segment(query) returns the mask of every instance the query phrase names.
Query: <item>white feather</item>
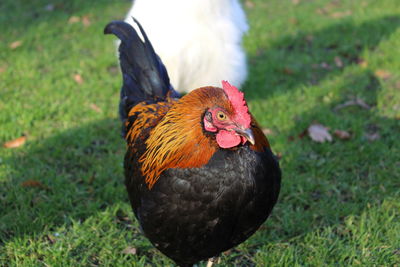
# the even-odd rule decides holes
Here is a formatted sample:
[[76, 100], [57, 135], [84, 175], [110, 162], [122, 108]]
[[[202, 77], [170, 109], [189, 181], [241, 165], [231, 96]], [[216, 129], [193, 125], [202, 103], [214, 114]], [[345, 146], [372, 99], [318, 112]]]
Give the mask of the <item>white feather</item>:
[[156, 52], [165, 64], [174, 88], [182, 92], [188, 92], [199, 87], [211, 85], [221, 87], [221, 80], [226, 80], [238, 87], [245, 81], [247, 74], [246, 56], [241, 45], [243, 35], [248, 29], [245, 14], [238, 0], [136, 0], [124, 21], [134, 25], [132, 17], [136, 18], [142, 25], [154, 47]]

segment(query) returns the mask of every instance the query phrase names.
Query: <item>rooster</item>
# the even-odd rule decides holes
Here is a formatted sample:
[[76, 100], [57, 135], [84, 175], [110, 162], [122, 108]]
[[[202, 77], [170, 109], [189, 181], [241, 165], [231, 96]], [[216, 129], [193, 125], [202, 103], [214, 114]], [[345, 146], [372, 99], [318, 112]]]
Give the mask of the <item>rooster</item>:
[[143, 41], [131, 25], [121, 21], [114, 21], [105, 26], [104, 33], [116, 35], [121, 41], [119, 49], [123, 83], [121, 91], [120, 114], [123, 124], [123, 134], [127, 143], [127, 150], [124, 161], [125, 177], [125, 184], [133, 210], [145, 235], [157, 249], [173, 260], [180, 266], [191, 266], [199, 261], [213, 257], [243, 242], [251, 236], [268, 217], [277, 200], [280, 189], [281, 172], [277, 161], [272, 153], [267, 139], [249, 111], [243, 93], [226, 81], [222, 81], [222, 88], [214, 87], [200, 87], [181, 97], [172, 89], [166, 69], [155, 52], [141, 25], [135, 20], [140, 31]]
[[247, 32], [248, 28], [245, 14], [238, 0], [135, 0], [125, 19], [127, 23], [134, 25], [132, 17], [138, 19], [145, 29], [155, 49], [168, 70], [172, 85], [180, 92], [188, 92], [201, 86], [218, 85], [222, 79], [228, 80], [239, 87], [245, 80], [247, 75], [246, 56], [241, 45], [243, 34]]

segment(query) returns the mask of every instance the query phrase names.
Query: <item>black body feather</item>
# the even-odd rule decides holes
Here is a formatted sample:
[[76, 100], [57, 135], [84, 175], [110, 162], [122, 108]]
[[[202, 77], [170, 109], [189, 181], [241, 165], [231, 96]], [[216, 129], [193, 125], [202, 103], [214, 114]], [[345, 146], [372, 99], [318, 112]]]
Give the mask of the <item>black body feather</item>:
[[[125, 157], [125, 182], [133, 210], [145, 234], [154, 246], [181, 266], [190, 266], [197, 262], [214, 256], [243, 242], [256, 231], [269, 215], [277, 200], [280, 189], [281, 176], [279, 164], [268, 147], [262, 152], [256, 152], [247, 144], [234, 149], [218, 149], [207, 164], [199, 168], [169, 169], [163, 172], [153, 188], [149, 189], [142, 174], [140, 159], [146, 149], [145, 141], [151, 133], [150, 129], [144, 129], [139, 138], [134, 141], [128, 141], [128, 150]], [[123, 76], [123, 86], [121, 90], [122, 119], [127, 120], [128, 131], [140, 114], [136, 113], [127, 118], [130, 109], [139, 102], [154, 103], [165, 100], [168, 95], [176, 95], [169, 83], [168, 75], [163, 65], [140, 26], [145, 42], [143, 43], [133, 28], [124, 22], [112, 22], [105, 28], [105, 33], [113, 33], [121, 39], [120, 52], [120, 59]]]
[[126, 184], [132, 206], [145, 234], [158, 249], [181, 266], [191, 266], [198, 261], [210, 258], [243, 242], [255, 232], [268, 217], [277, 200], [280, 189], [280, 180], [281, 175], [278, 163], [269, 149], [261, 153], [253, 151], [247, 146], [243, 146], [236, 150], [219, 150], [211, 159], [208, 164], [200, 168], [178, 169], [170, 169], [162, 174], [159, 180], [151, 190], [147, 189], [139, 169], [138, 154], [128, 152], [125, 159]]

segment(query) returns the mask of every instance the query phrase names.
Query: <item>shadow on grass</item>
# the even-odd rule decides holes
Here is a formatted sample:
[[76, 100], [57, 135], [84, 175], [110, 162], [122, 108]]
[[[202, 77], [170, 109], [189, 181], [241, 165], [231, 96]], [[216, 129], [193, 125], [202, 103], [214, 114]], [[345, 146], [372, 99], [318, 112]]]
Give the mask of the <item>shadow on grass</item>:
[[[348, 83], [342, 84], [339, 90], [341, 98], [328, 104], [322, 104], [315, 108], [302, 114], [298, 114], [298, 120], [295, 126], [284, 136], [292, 136], [295, 140], [288, 140], [287, 152], [290, 156], [290, 160], [283, 159], [283, 165], [291, 172], [284, 172], [282, 191], [279, 202], [273, 214], [274, 219], [280, 222], [272, 225], [267, 223], [267, 232], [276, 241], [285, 242], [295, 237], [304, 235], [309, 232], [340, 224], [349, 215], [359, 215], [367, 209], [368, 205], [375, 205], [380, 206], [385, 199], [395, 199], [399, 194], [400, 179], [398, 172], [394, 172], [398, 166], [398, 158], [393, 156], [400, 153], [398, 135], [394, 134], [400, 132], [400, 121], [377, 115], [373, 108], [377, 102], [377, 97], [381, 89], [381, 84], [372, 73], [366, 71], [347, 78]], [[313, 142], [307, 137], [299, 137], [303, 129], [307, 128], [313, 121], [317, 121], [329, 127], [331, 134], [336, 129], [349, 131], [352, 135], [351, 140], [344, 140], [334, 137], [333, 142], [321, 144]], [[351, 106], [335, 111], [336, 106], [346, 101], [352, 96], [361, 96], [373, 109], [368, 110], [357, 106]], [[373, 135], [377, 136], [375, 140], [370, 139]]]
[[[277, 204], [272, 213], [271, 217], [247, 243], [243, 248], [246, 254], [236, 249], [223, 260], [231, 265], [248, 266], [256, 266], [251, 259], [262, 248], [271, 249], [265, 244], [272, 243], [288, 244], [297, 251], [303, 251], [302, 246], [307, 246], [307, 234], [312, 232], [316, 235], [325, 230], [332, 229], [331, 242], [342, 238], [339, 225], [345, 225], [345, 220], [350, 216], [360, 216], [365, 212], [369, 212], [369, 207], [380, 207], [385, 200], [397, 199], [400, 194], [400, 173], [395, 171], [400, 164], [398, 159], [394, 155], [400, 154], [400, 143], [396, 133], [400, 132], [400, 120], [379, 116], [373, 108], [377, 104], [377, 98], [382, 88], [380, 83], [371, 72], [366, 71], [346, 78], [346, 82], [342, 83], [339, 89], [339, 98], [329, 103], [320, 105], [304, 113], [298, 115], [297, 124], [287, 132], [279, 133], [285, 138], [291, 135], [295, 140], [287, 140], [286, 150], [281, 161], [283, 176], [281, 193]], [[331, 133], [336, 129], [349, 131], [352, 135], [351, 140], [342, 140], [336, 137], [331, 143], [318, 144], [312, 141], [307, 137], [299, 137], [302, 131], [308, 127], [313, 121], [317, 121], [331, 128]], [[348, 100], [352, 96], [359, 96], [373, 107], [368, 110], [356, 106], [351, 106], [338, 110], [333, 109], [338, 105]], [[367, 135], [376, 134], [380, 136], [375, 140], [369, 140]], [[275, 247], [271, 251], [272, 255], [279, 247]], [[268, 250], [264, 255], [268, 256]]]
[[8, 239], [53, 229], [62, 224], [70, 225], [72, 221], [81, 221], [117, 202], [128, 202], [123, 182], [122, 163], [125, 150], [124, 143], [119, 134], [120, 122], [116, 119], [106, 119], [67, 131], [45, 140], [32, 142], [19, 149], [11, 158], [3, 159], [5, 164], [9, 165], [12, 172], [0, 186], [0, 195], [2, 202], [2, 207], [0, 211], [0, 239], [2, 243]]
[[[371, 206], [379, 206], [387, 199], [395, 199], [399, 194], [400, 178], [394, 170], [398, 167], [398, 160], [392, 155], [400, 153], [395, 147], [400, 147], [396, 133], [400, 132], [400, 121], [386, 117], [379, 116], [374, 108], [379, 94], [382, 88], [379, 80], [369, 71], [355, 73], [351, 78], [346, 75], [339, 89], [339, 99], [324, 104], [323, 94], [319, 105], [303, 114], [296, 114], [296, 124], [290, 131], [278, 133], [285, 138], [290, 136], [295, 137], [294, 141], [287, 140], [287, 147], [282, 159], [283, 175], [283, 183], [280, 198], [270, 219], [247, 245], [246, 250], [253, 247], [255, 252], [267, 242], [296, 243], [295, 238], [303, 237], [310, 232], [316, 232], [343, 224], [347, 216], [359, 216]], [[245, 87], [246, 97], [251, 100], [267, 99], [270, 94], [290, 94], [302, 85], [316, 86], [325, 79], [339, 77], [346, 67], [361, 63], [363, 51], [376, 49], [378, 45], [400, 27], [400, 16], [387, 16], [357, 25], [348, 20], [315, 32], [302, 33], [294, 37], [284, 37], [265, 49], [259, 49], [258, 54], [250, 58], [250, 72]], [[352, 132], [352, 138], [346, 141], [335, 138], [332, 143], [318, 144], [306, 138], [295, 138], [315, 120], [330, 127], [332, 132], [336, 129], [346, 130]], [[334, 111], [336, 106], [347, 101], [352, 97], [360, 97], [373, 107], [368, 110], [353, 106]], [[340, 57], [344, 67], [338, 67], [334, 57]], [[367, 136], [377, 133], [379, 138], [371, 142]], [[235, 263], [248, 261], [247, 256], [240, 260], [230, 257]], [[298, 246], [302, 245], [300, 240]]]
[[[360, 96], [373, 107], [377, 104], [377, 97], [381, 89], [381, 84], [371, 72], [367, 71], [343, 79], [347, 82], [340, 86], [340, 99], [331, 103], [324, 104], [322, 95], [320, 105], [302, 114], [296, 114], [296, 125], [290, 131], [278, 133], [286, 137], [296, 137], [314, 121], [318, 121], [330, 127], [332, 132], [336, 129], [352, 131], [353, 137], [348, 141], [334, 139], [333, 143], [319, 144], [312, 142], [308, 138], [289, 140], [286, 153], [290, 154], [289, 160], [283, 159], [283, 184], [280, 199], [272, 215], [272, 220], [266, 223], [265, 230], [260, 232], [262, 243], [266, 240], [284, 242], [312, 231], [317, 231], [325, 227], [341, 224], [346, 216], [361, 214], [369, 204], [378, 205], [387, 198], [392, 198], [399, 194], [399, 177], [392, 173], [398, 163], [393, 156], [393, 148], [399, 144], [394, 133], [400, 132], [400, 122], [394, 119], [378, 116], [374, 110], [365, 110], [356, 106], [345, 108], [336, 112], [334, 107], [347, 101], [351, 97]], [[316, 86], [325, 79], [334, 78], [342, 74], [345, 68], [361, 62], [363, 51], [376, 49], [378, 45], [400, 27], [400, 16], [387, 16], [357, 24], [347, 20], [315, 32], [300, 33], [295, 37], [286, 36], [276, 41], [268, 48], [260, 48], [257, 54], [249, 58], [250, 73], [245, 86], [246, 97], [251, 100], [267, 99], [270, 94], [290, 94], [302, 85]], [[378, 133], [380, 138], [374, 141], [369, 141], [366, 135]], [[334, 57], [340, 57], [344, 67], [337, 67]]]
[[[95, 9], [103, 9], [110, 5], [130, 3], [129, 1], [120, 0], [116, 1], [98, 0], [73, 0], [69, 1], [59, 0], [54, 0], [50, 1], [46, 0], [27, 1], [23, 0], [4, 0], [0, 2], [0, 13], [5, 16], [0, 17], [0, 24], [8, 25], [12, 25], [12, 31], [21, 31], [26, 32], [31, 27], [35, 27], [38, 23], [43, 22], [49, 23], [60, 20], [64, 20], [67, 26], [69, 17], [75, 15], [81, 15], [84, 13], [93, 14]], [[125, 14], [121, 13], [119, 19], [122, 19]], [[99, 13], [97, 10], [95, 13]]]
[[260, 48], [257, 53], [249, 58], [249, 64], [250, 70], [248, 78], [244, 88], [246, 92], [246, 96], [249, 100], [253, 99], [268, 98], [268, 96], [276, 92], [281, 93], [286, 93], [296, 88], [300, 85], [316, 85], [325, 78], [339, 75], [344, 69], [336, 66], [335, 57], [339, 57], [344, 66], [360, 63], [362, 51], [375, 49], [381, 41], [387, 39], [400, 25], [400, 16], [388, 16], [377, 19], [367, 21], [359, 25], [350, 20], [346, 20], [318, 31], [314, 32], [301, 32], [294, 37], [286, 36], [274, 42], [270, 47], [264, 48]]

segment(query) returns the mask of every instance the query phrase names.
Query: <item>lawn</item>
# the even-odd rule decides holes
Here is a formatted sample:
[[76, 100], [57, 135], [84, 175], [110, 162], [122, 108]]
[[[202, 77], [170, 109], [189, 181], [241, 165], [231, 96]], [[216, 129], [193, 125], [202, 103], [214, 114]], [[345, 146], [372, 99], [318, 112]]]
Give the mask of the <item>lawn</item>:
[[[220, 266], [400, 266], [400, 6], [397, 0], [248, 0], [244, 4], [251, 29], [244, 41], [249, 63], [249, 77], [243, 88], [252, 112], [266, 131], [274, 151], [280, 155], [283, 178], [281, 195], [271, 217], [252, 238], [222, 256]], [[130, 208], [123, 183], [122, 163], [125, 146], [119, 134], [120, 128], [117, 111], [121, 80], [115, 54], [114, 37], [102, 35], [103, 28], [109, 21], [123, 18], [131, 3], [125, 0], [95, 0], [46, 1], [2, 0], [0, 6], [0, 145], [20, 137], [27, 141], [16, 148], [0, 148], [0, 266], [173, 266], [172, 262], [156, 250], [141, 234]], [[306, 129], [315, 122], [328, 127], [332, 138], [331, 142], [318, 143], [309, 138]], [[351, 134], [349, 138], [333, 134], [337, 129]]]

